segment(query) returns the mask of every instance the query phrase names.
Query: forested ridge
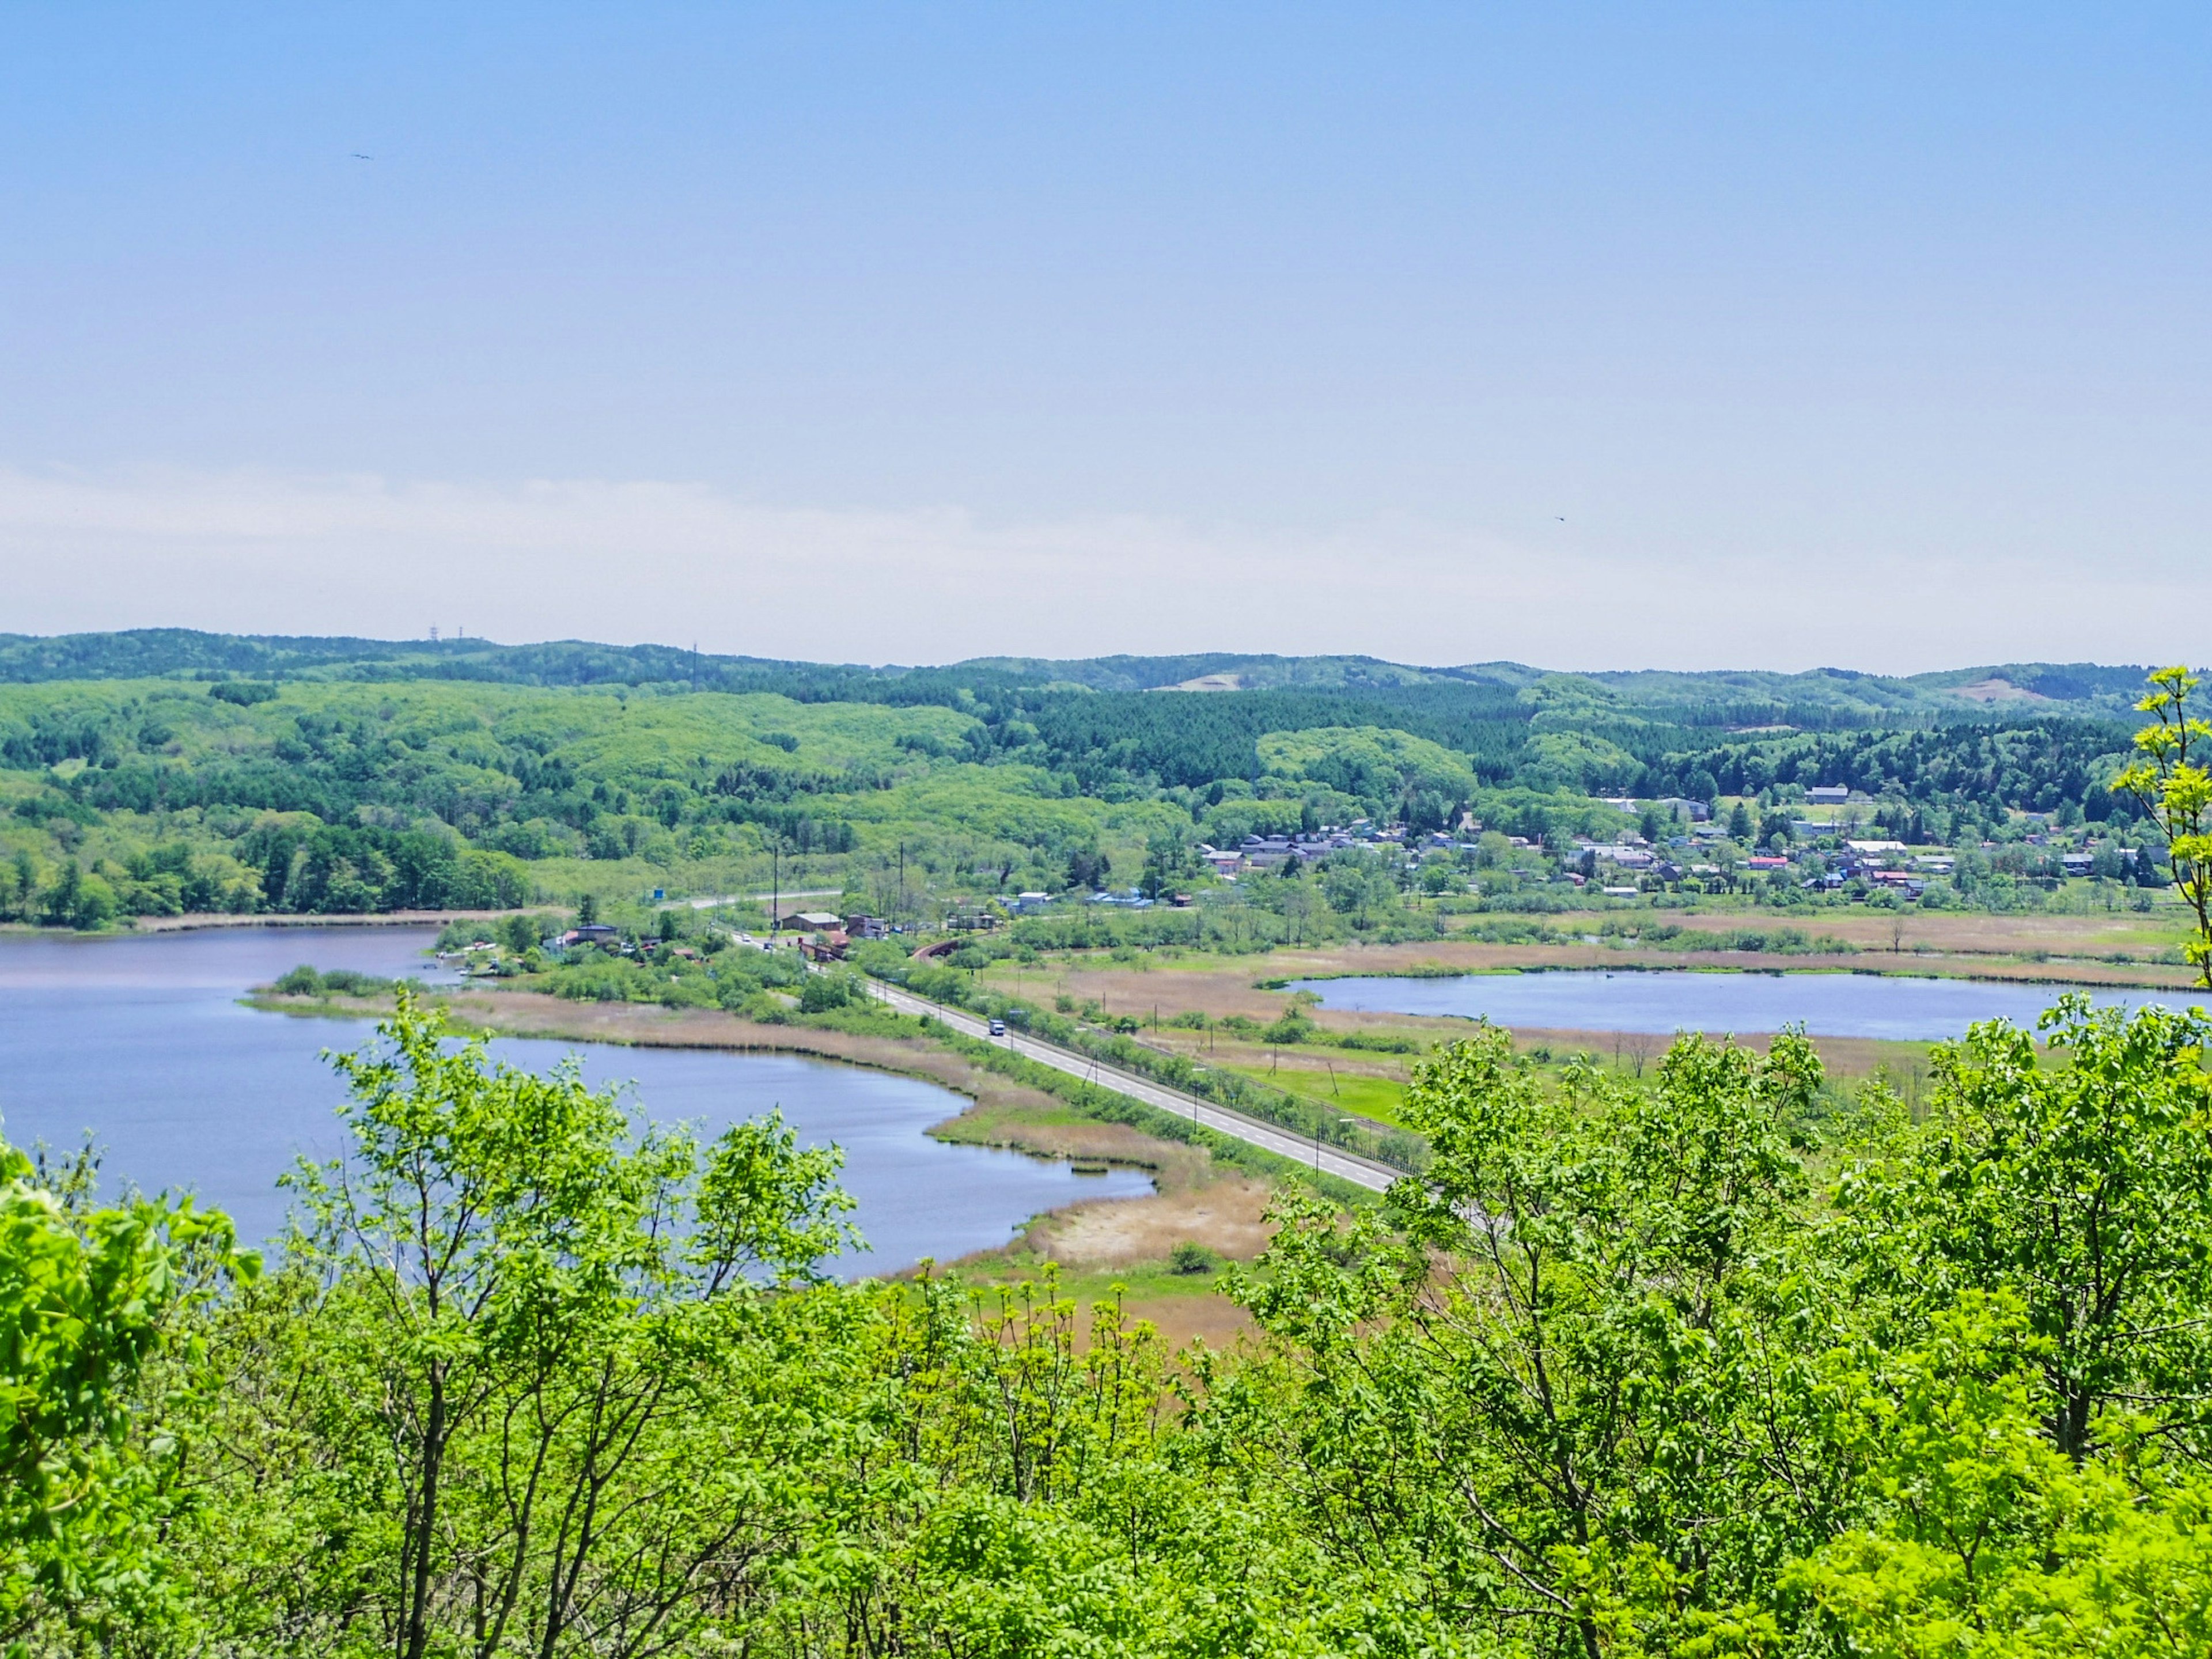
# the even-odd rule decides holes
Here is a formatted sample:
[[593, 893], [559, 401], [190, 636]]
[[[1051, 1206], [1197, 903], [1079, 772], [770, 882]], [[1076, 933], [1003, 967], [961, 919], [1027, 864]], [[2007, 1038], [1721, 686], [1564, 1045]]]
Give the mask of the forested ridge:
[[[2109, 790], [2126, 731], [2104, 712], [2117, 670], [2009, 671], [2083, 693], [2076, 702], [1972, 703], [1932, 686], [1851, 676], [1563, 676], [1503, 665], [1425, 671], [1350, 659], [1112, 659], [1090, 664], [986, 663], [909, 670], [762, 662], [656, 647], [240, 638], [159, 631], [0, 643], [0, 914], [64, 920], [202, 908], [258, 910], [504, 905], [602, 888], [641, 890], [787, 851], [831, 880], [912, 857], [957, 881], [1058, 887], [1069, 867], [1132, 870], [1163, 837], [1190, 846], [1360, 818], [1435, 829], [1465, 811], [1533, 839], [1602, 825], [1594, 797], [1765, 797], [1826, 782], [1859, 789], [1915, 841], [1992, 833], [2014, 811], [2128, 817]], [[1194, 693], [1126, 689], [1211, 673], [1254, 688]], [[1804, 701], [1802, 729], [1769, 716]]]
[[1571, 683], [1583, 693], [1669, 714], [1676, 723], [1693, 726], [1773, 723], [1906, 724], [1983, 705], [1960, 698], [1960, 689], [2001, 685], [2003, 696], [2067, 706], [2067, 711], [2124, 717], [2143, 679], [2142, 667], [2021, 663], [1895, 678], [1830, 667], [1808, 672], [1628, 671], [1562, 676], [1511, 662], [1425, 669], [1360, 657], [1288, 657], [1219, 653], [1171, 657], [1110, 657], [1088, 659], [985, 659], [938, 668], [834, 665], [725, 655], [664, 645], [617, 646], [573, 641], [512, 646], [471, 638], [398, 641], [340, 637], [229, 635], [170, 628], [48, 637], [0, 635], [0, 683], [172, 676], [469, 679], [527, 684], [684, 684], [696, 689], [775, 691], [802, 700], [940, 701], [1020, 687], [1133, 692], [1221, 678], [1242, 689], [1386, 695], [1419, 689], [1518, 692], [1545, 681]]

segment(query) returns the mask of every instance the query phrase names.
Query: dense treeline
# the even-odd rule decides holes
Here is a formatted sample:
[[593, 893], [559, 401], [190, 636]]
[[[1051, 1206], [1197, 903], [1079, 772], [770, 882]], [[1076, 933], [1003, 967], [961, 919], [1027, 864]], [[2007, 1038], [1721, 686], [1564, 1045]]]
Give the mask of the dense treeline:
[[1261, 774], [1257, 740], [1267, 733], [1339, 726], [1371, 726], [1404, 731], [1458, 751], [1478, 776], [1495, 783], [1510, 780], [1526, 734], [1528, 711], [1508, 692], [1476, 689], [1413, 688], [1388, 699], [1267, 691], [1214, 696], [1102, 695], [1050, 696], [1012, 716], [1032, 725], [1056, 765], [1073, 771], [1087, 790], [1114, 781], [1146, 781], [1158, 786], [1205, 788], [1220, 780], [1256, 781]]
[[2013, 726], [1960, 726], [1920, 731], [1826, 735], [1722, 746], [1707, 752], [1666, 756], [1652, 766], [1649, 780], [1668, 793], [1748, 795], [1790, 785], [1844, 784], [1875, 798], [1948, 809], [1998, 807], [2050, 813], [2069, 803], [2094, 821], [2132, 811], [2107, 790], [2129, 743], [2126, 727], [2104, 721], [2044, 720]]

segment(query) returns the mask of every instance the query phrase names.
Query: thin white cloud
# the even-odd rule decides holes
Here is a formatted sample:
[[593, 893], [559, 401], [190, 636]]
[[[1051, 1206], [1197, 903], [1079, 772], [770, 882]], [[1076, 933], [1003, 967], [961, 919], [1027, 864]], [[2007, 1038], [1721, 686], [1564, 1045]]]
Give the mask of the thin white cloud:
[[2065, 563], [1889, 557], [1703, 556], [1593, 548], [1531, 550], [1492, 535], [1398, 520], [1301, 535], [1134, 516], [990, 525], [954, 507], [894, 511], [760, 506], [695, 483], [579, 479], [504, 484], [234, 472], [0, 471], [0, 629], [29, 634], [170, 624], [232, 631], [423, 636], [432, 626], [508, 640], [580, 637], [822, 659], [931, 662], [987, 653], [1061, 656], [1203, 650], [1353, 652], [1431, 664], [1510, 657], [1566, 666], [1800, 667], [1825, 663], [1893, 672], [2004, 659], [2201, 658], [2211, 574], [2149, 587], [2093, 580]]

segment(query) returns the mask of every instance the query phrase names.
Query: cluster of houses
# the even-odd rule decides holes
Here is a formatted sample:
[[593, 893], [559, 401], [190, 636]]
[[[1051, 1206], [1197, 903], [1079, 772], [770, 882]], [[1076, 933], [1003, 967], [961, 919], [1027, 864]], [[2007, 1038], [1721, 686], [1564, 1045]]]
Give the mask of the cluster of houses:
[[[1735, 870], [1760, 876], [1788, 872], [1811, 854], [1755, 854], [1728, 864], [1683, 861], [1727, 836], [1708, 802], [1674, 797], [1646, 801], [1620, 796], [1604, 803], [1626, 814], [1656, 809], [1687, 829], [1656, 846], [1636, 836], [1610, 843], [1577, 836], [1572, 860], [1583, 868], [1559, 872], [1578, 886], [1595, 881], [1607, 896], [1636, 897], [1648, 884], [1727, 879]], [[1475, 852], [1483, 824], [1465, 813], [1454, 830], [1413, 836], [1403, 824], [1376, 825], [1367, 820], [1301, 833], [1248, 836], [1236, 848], [1200, 847], [1198, 856], [1217, 877], [1231, 882], [1245, 872], [1274, 872], [1292, 860], [1310, 864], [1345, 850], [1396, 847], [1413, 852]], [[1899, 840], [1849, 838], [1837, 850], [1819, 855], [1803, 886], [1835, 891], [1856, 880], [1917, 900], [1931, 878], [1952, 875], [1956, 860], [1941, 850], [1915, 853]], [[854, 939], [881, 939], [899, 930], [883, 917], [809, 910], [782, 915], [773, 924], [778, 931], [796, 936], [800, 950], [815, 961], [842, 960]], [[620, 930], [605, 924], [585, 924], [548, 941], [563, 949], [621, 947]], [[1005, 914], [995, 902], [957, 912], [945, 923], [955, 933], [997, 927]], [[1809, 805], [1840, 806], [1869, 799], [1844, 785], [1811, 785], [1803, 793]], [[1094, 893], [1085, 902], [1093, 905], [1142, 910], [1162, 902], [1133, 889]], [[1005, 907], [1016, 916], [1042, 914], [1054, 902], [1048, 892], [1026, 890]], [[2098, 855], [2083, 849], [2063, 853], [2057, 860], [2069, 878], [2094, 875]], [[1796, 819], [1792, 830], [1805, 842], [1836, 835], [1840, 826], [1834, 820]], [[1535, 851], [1535, 843], [1521, 837], [1508, 837], [1514, 849]], [[1176, 893], [1164, 901], [1179, 908], [1191, 904], [1190, 895]], [[2135, 849], [2120, 849], [2123, 860], [2134, 860]], [[2044, 844], [2044, 835], [2030, 834], [2029, 843]]]
[[[1200, 848], [1200, 857], [1218, 876], [1232, 880], [1245, 871], [1272, 871], [1294, 859], [1309, 864], [1345, 850], [1375, 850], [1386, 847], [1426, 850], [1474, 851], [1476, 843], [1441, 830], [1417, 837], [1402, 823], [1377, 826], [1364, 819], [1346, 827], [1326, 826], [1317, 830], [1291, 835], [1250, 835], [1234, 848], [1218, 848], [1207, 843]], [[1461, 831], [1479, 834], [1482, 826], [1470, 818], [1463, 818]]]
[[[1941, 849], [1916, 850], [1899, 840], [1846, 837], [1832, 850], [1822, 853], [1753, 854], [1730, 866], [1756, 876], [1772, 874], [1811, 864], [1802, 885], [1810, 890], [1835, 891], [1857, 881], [1874, 890], [1894, 890], [1908, 901], [1921, 898], [1932, 878], [1950, 877], [1956, 869], [1956, 856]], [[1577, 852], [1612, 871], [1670, 881], [1725, 875], [1714, 863], [1678, 865], [1638, 837], [1612, 845], [1577, 837]], [[2099, 854], [2087, 849], [2062, 852], [2056, 860], [2067, 878], [2087, 878], [2095, 873]], [[1690, 836], [1674, 838], [1670, 845], [1680, 848], [1720, 838], [1723, 833], [1717, 825], [1703, 823], [1693, 825]], [[1854, 797], [1844, 786], [1819, 786], [1808, 791], [1808, 799], [1825, 805], [1843, 805]], [[1839, 826], [1832, 822], [1807, 820], [1793, 826], [1804, 840], [1833, 836]], [[1601, 890], [1610, 896], [1633, 896], [1640, 889], [1632, 885], [1607, 885]], [[2026, 839], [2032, 845], [2045, 845], [2045, 835], [2032, 832]], [[2122, 848], [2119, 854], [2125, 863], [2135, 860], [2135, 850]], [[1984, 843], [1983, 851], [1996, 851], [1996, 843]]]

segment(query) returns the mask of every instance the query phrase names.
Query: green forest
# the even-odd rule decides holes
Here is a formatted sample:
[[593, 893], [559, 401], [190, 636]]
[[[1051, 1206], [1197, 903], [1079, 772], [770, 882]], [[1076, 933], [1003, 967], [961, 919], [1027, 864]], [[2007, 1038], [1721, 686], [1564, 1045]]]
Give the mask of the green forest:
[[[1209, 657], [870, 669], [714, 657], [660, 647], [248, 639], [160, 630], [0, 643], [0, 918], [85, 927], [137, 915], [501, 908], [781, 882], [901, 897], [916, 884], [972, 896], [1135, 882], [1146, 867], [1193, 872], [1193, 848], [1364, 819], [1425, 833], [1474, 817], [1537, 844], [1621, 829], [1601, 797], [1794, 799], [1815, 782], [1860, 790], [1884, 825], [1916, 842], [1991, 836], [2024, 811], [2127, 829], [2136, 806], [2112, 791], [2141, 670], [2033, 665], [1892, 681], [1861, 675], [1563, 675], [1501, 665], [1425, 671], [1359, 659]], [[1207, 675], [1237, 690], [1163, 690]]]
[[[1539, 1063], [1486, 1024], [1415, 1064], [1402, 1117], [1426, 1144], [1420, 1170], [1353, 1204], [1282, 1171], [1264, 1253], [1222, 1276], [1254, 1329], [1231, 1346], [1171, 1348], [1109, 1294], [1082, 1308], [1054, 1273], [975, 1285], [930, 1267], [887, 1280], [833, 1276], [855, 1237], [835, 1148], [806, 1148], [773, 1112], [704, 1142], [586, 1084], [574, 1060], [537, 1074], [499, 1062], [402, 984], [373, 1037], [337, 1055], [349, 1149], [288, 1176], [290, 1228], [265, 1256], [187, 1198], [97, 1195], [94, 1160], [0, 1148], [0, 1639], [13, 1656], [1250, 1656], [1629, 1659], [1633, 1656], [2101, 1656], [2204, 1652], [2212, 1642], [2212, 1019], [2155, 1006], [2128, 1014], [2064, 995], [2032, 1030], [1992, 1021], [1936, 1049], [1911, 1107], [1877, 1074], [1839, 1091], [1800, 1032], [1758, 1048], [1686, 1035], [1652, 1068]], [[2157, 675], [2124, 787], [2160, 820], [2196, 922], [2188, 959], [2212, 990], [2212, 735], [2179, 669]], [[1428, 766], [1421, 740], [1371, 740], [1353, 756]], [[1304, 770], [1345, 757], [1304, 738], [1267, 752]], [[303, 968], [293, 992], [364, 989]], [[267, 720], [282, 702], [210, 702]]]

